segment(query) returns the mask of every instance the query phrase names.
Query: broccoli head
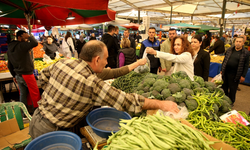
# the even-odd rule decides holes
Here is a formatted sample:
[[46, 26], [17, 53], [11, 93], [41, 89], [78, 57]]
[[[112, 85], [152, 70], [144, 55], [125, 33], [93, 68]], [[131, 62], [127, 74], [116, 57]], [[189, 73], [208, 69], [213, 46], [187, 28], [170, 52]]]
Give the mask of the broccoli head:
[[180, 84], [174, 83], [172, 83], [168, 85], [168, 88], [171, 92], [173, 94], [181, 91], [181, 89], [179, 85]]
[[143, 85], [146, 86], [152, 86], [155, 82], [155, 78], [147, 78], [145, 79], [144, 80]]
[[225, 113], [229, 112], [232, 108], [230, 104], [225, 100], [223, 100], [223, 101], [219, 110], [221, 111], [219, 112]]
[[182, 88], [186, 88], [191, 89], [190, 81], [185, 79], [181, 79], [179, 83], [180, 87]]
[[202, 77], [198, 76], [194, 76], [194, 81], [200, 84], [202, 88], [203, 87], [205, 86], [204, 79]]
[[174, 97], [172, 96], [170, 96], [165, 99], [166, 100], [176, 102]]
[[147, 87], [144, 87], [143, 91], [145, 92], [149, 92], [150, 86], [145, 86]]
[[137, 88], [137, 91], [144, 90], [144, 88], [143, 84], [139, 84]]
[[203, 88], [196, 88], [193, 90], [194, 94], [203, 93], [204, 93]]
[[137, 90], [137, 94], [141, 95], [145, 92], [143, 90], [139, 90], [138, 92]]
[[179, 78], [171, 77], [169, 81], [171, 83], [179, 83], [181, 79], [182, 78]]
[[150, 92], [146, 92], [148, 93], [144, 93], [141, 95], [147, 98], [150, 97]]
[[185, 103], [183, 102], [178, 104], [180, 105], [178, 106], [185, 107], [183, 106], [187, 107]]
[[155, 79], [159, 76], [157, 75], [152, 73], [148, 73], [145, 77], [145, 79], [148, 78], [153, 78]]
[[232, 103], [231, 99], [226, 95], [225, 95], [221, 98], [226, 101], [231, 105]]
[[210, 92], [212, 93], [216, 87], [216, 85], [212, 82], [207, 82], [206, 80], [205, 85], [205, 86], [208, 90], [209, 89]]
[[159, 85], [154, 87], [153, 86], [153, 90], [155, 90], [159, 92], [159, 93], [164, 89]]
[[155, 97], [155, 99], [162, 100], [163, 97], [158, 91], [154, 90], [150, 93], [152, 94], [150, 95]]
[[190, 96], [194, 94], [193, 90], [186, 88], [184, 88], [183, 91], [186, 95], [186, 96]]
[[161, 95], [163, 95], [163, 99], [165, 99], [171, 95], [171, 91], [168, 89], [164, 89], [161, 91]]
[[179, 78], [184, 79], [188, 77], [189, 77], [185, 71], [178, 71], [180, 72], [176, 72], [176, 74]]
[[157, 79], [163, 79], [165, 77], [162, 75], [158, 75]]
[[138, 68], [138, 72], [141, 73], [145, 73], [150, 72], [150, 67], [149, 69], [148, 65], [142, 65], [144, 66], [139, 66]]
[[191, 82], [191, 88], [193, 89], [202, 87], [200, 85], [200, 84], [194, 81]]
[[186, 94], [182, 91], [183, 92], [178, 92], [172, 95], [175, 99], [177, 103], [179, 103], [184, 102], [186, 98]]
[[214, 103], [213, 106], [214, 113], [217, 114], [219, 110], [219, 109], [218, 105]]
[[155, 87], [150, 87], [149, 91], [153, 91], [153, 88]]
[[[223, 94], [224, 96], [224, 90], [221, 88], [215, 88], [216, 96], [220, 96], [219, 97], [223, 96], [224, 98]], [[230, 104], [231, 104], [230, 101], [232, 100], [228, 101], [229, 103]]]
[[185, 103], [188, 109], [188, 110], [192, 111], [196, 109], [198, 106], [198, 104], [196, 100], [188, 99], [189, 100], [185, 100]]

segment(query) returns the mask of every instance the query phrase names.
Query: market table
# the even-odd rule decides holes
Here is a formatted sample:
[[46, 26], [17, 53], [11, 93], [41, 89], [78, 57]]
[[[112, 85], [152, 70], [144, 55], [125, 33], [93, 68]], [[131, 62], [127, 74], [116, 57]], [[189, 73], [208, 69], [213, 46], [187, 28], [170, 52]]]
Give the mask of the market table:
[[[222, 65], [223, 64], [218, 63], [210, 62], [209, 77], [213, 77], [212, 78], [216, 76], [216, 75], [220, 73]], [[244, 84], [250, 85], [250, 68], [248, 68], [248, 71], [246, 75], [245, 80], [243, 83]]]
[[3, 103], [4, 101], [4, 99], [2, 91], [2, 82], [4, 81], [8, 81], [13, 80], [13, 78], [11, 74], [9, 73], [11, 72], [7, 72], [5, 73], [0, 73], [0, 103]]

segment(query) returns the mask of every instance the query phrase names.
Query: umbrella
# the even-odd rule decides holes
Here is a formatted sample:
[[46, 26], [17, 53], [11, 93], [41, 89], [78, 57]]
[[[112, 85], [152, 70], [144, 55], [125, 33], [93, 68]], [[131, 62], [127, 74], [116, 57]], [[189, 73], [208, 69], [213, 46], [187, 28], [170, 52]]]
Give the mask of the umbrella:
[[[0, 23], [5, 24], [34, 24], [48, 26], [74, 25], [75, 24], [91, 24], [114, 20], [116, 12], [108, 9], [108, 0], [92, 0], [90, 1], [74, 0], [19, 0], [0, 0], [0, 11], [1, 9], [0, 18]], [[68, 17], [73, 17], [76, 19], [71, 20], [67, 20]]]
[[85, 24], [80, 24], [78, 25], [70, 25], [63, 27], [59, 26], [57, 27], [61, 29], [59, 30], [91, 30], [94, 28], [92, 26]]
[[212, 27], [213, 26], [201, 25], [195, 25], [201, 27], [200, 30], [208, 31], [211, 30], [220, 30], [220, 28]]
[[176, 23], [178, 24], [174, 24], [164, 25], [164, 27], [171, 27], [184, 28], [196, 29], [200, 29], [202, 27], [198, 26], [192, 25], [184, 23]]
[[128, 28], [126, 29], [138, 30], [138, 29], [140, 25], [139, 24], [131, 23], [127, 25], [126, 24], [124, 25], [120, 25], [123, 27]]

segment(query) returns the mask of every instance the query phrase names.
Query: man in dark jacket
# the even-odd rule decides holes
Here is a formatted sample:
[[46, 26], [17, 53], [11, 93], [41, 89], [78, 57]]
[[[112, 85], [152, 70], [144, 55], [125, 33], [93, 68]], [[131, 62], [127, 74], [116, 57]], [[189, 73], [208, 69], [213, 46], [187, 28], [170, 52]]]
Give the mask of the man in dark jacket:
[[214, 38], [216, 39], [216, 40], [213, 47], [211, 47], [211, 50], [210, 48], [209, 52], [210, 54], [213, 50], [215, 54], [223, 54], [225, 51], [224, 42], [221, 40], [220, 40], [218, 36]]
[[206, 33], [205, 36], [205, 37], [203, 41], [202, 42], [202, 48], [205, 49], [210, 46], [210, 40], [207, 35]]
[[37, 102], [41, 99], [39, 89], [38, 89], [35, 77], [33, 73], [34, 69], [34, 65], [30, 55], [30, 50], [38, 45], [38, 43], [34, 37], [29, 35], [28, 33], [22, 30], [21, 30], [16, 33], [16, 36], [17, 40], [12, 42], [8, 45], [8, 49], [7, 53], [8, 57], [8, 67], [13, 77], [14, 82], [17, 82], [19, 86], [20, 94], [20, 101], [24, 103], [26, 106], [30, 104], [32, 104], [29, 98], [27, 100], [28, 95], [31, 99], [33, 103], [34, 108], [38, 107], [38, 106]]
[[57, 50], [58, 52], [58, 48], [57, 45], [53, 42], [53, 38], [50, 36], [47, 37], [47, 42], [43, 44], [43, 50], [44, 50], [46, 55], [48, 55], [51, 59], [55, 59], [56, 53]]
[[[148, 31], [148, 35], [149, 35], [148, 39], [144, 40], [141, 45], [140, 54], [140, 58], [142, 58], [145, 50], [147, 47], [151, 47], [156, 50], [160, 51], [160, 44], [158, 40], [157, 41], [155, 37], [156, 31], [154, 27], [150, 27]], [[158, 71], [161, 71], [160, 65], [161, 66], [159, 58], [155, 58], [154, 55], [147, 54], [147, 56], [150, 61], [150, 73], [158, 74], [157, 73], [159, 67], [160, 70]]]
[[224, 82], [222, 86], [223, 89], [226, 95], [231, 99], [232, 103], [236, 102], [235, 101], [235, 97], [237, 89], [239, 82], [241, 83], [245, 81], [245, 77], [248, 70], [249, 60], [249, 52], [242, 46], [244, 45], [243, 38], [241, 37], [237, 37], [235, 42], [235, 46], [230, 47], [227, 51], [225, 55], [225, 57], [222, 64], [222, 77]]
[[130, 40], [130, 47], [131, 47], [135, 50], [136, 50], [135, 41], [135, 39], [134, 38], [129, 36], [129, 31], [127, 28], [124, 32], [124, 38], [126, 38]]
[[114, 35], [115, 31], [115, 26], [111, 25], [109, 25], [108, 28], [108, 33], [106, 33], [102, 36], [102, 40], [100, 41], [104, 42], [108, 49], [108, 56], [109, 54], [108, 60], [107, 58], [108, 64], [106, 66], [106, 67], [117, 68], [117, 60], [118, 50], [119, 50], [116, 43], [115, 42], [113, 35]]

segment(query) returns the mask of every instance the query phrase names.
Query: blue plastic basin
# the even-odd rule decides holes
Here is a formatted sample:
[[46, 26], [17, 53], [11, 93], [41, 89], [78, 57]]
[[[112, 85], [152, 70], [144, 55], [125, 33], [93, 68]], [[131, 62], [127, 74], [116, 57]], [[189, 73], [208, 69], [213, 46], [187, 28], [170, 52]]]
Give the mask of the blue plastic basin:
[[115, 133], [115, 132], [119, 131], [119, 123], [120, 119], [131, 119], [131, 117], [128, 113], [121, 111], [119, 111], [114, 108], [99, 108], [92, 111], [87, 115], [86, 120], [88, 124], [98, 136], [105, 138], [109, 138], [107, 137], [111, 135], [111, 132]]
[[36, 138], [29, 143], [25, 148], [25, 150], [65, 150], [82, 150], [82, 142], [79, 136], [74, 133], [67, 131], [54, 131], [42, 135]]

